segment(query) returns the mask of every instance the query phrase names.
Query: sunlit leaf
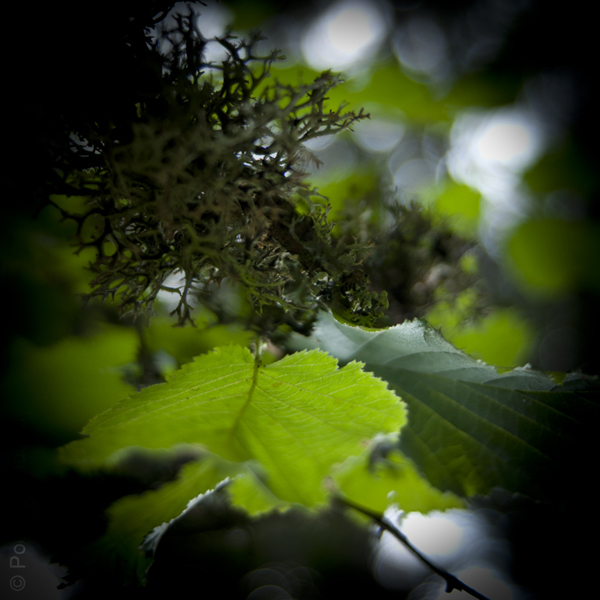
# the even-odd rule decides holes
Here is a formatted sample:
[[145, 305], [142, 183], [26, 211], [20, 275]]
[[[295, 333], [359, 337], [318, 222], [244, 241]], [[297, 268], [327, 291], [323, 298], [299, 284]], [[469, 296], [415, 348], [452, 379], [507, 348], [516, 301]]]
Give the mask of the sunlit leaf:
[[81, 467], [93, 467], [104, 463], [114, 453], [126, 447], [167, 448], [179, 443], [201, 444], [211, 452], [226, 460], [237, 462], [256, 460], [265, 468], [268, 488], [281, 500], [312, 506], [324, 500], [323, 479], [333, 464], [362, 452], [376, 434], [397, 432], [405, 421], [405, 407], [385, 383], [362, 371], [359, 363], [351, 363], [338, 370], [336, 360], [321, 351], [300, 352], [262, 367], [245, 348], [231, 346], [217, 349], [200, 357], [177, 372], [168, 383], [149, 387], [95, 418], [83, 431], [89, 438], [68, 445], [63, 450], [63, 460]]

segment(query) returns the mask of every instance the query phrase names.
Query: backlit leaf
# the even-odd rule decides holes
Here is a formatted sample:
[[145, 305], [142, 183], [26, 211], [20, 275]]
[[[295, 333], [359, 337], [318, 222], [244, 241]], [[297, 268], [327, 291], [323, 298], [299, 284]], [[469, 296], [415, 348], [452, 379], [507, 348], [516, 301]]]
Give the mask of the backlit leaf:
[[397, 432], [405, 421], [405, 407], [384, 382], [362, 371], [360, 364], [353, 362], [338, 370], [336, 359], [318, 350], [294, 354], [263, 367], [246, 348], [231, 346], [216, 349], [185, 366], [167, 383], [147, 388], [95, 418], [83, 431], [89, 438], [64, 446], [62, 453], [63, 461], [92, 469], [103, 464], [115, 453], [127, 447], [166, 448], [182, 443], [201, 444], [212, 453], [228, 461], [236, 462], [257, 461], [264, 467], [269, 488], [281, 500], [312, 506], [323, 501], [325, 494], [322, 483], [332, 465], [362, 453], [376, 434]]

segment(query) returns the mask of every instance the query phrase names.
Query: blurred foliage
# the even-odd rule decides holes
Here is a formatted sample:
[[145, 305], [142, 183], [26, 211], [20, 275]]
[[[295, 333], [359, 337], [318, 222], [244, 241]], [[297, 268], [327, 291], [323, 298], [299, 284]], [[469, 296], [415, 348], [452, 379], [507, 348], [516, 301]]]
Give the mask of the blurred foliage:
[[[167, 314], [151, 319], [145, 332], [145, 340], [148, 350], [155, 356], [163, 356], [163, 360], [167, 374], [174, 369], [192, 361], [194, 357], [204, 353], [219, 345], [237, 344], [243, 346], [249, 346], [254, 338], [254, 334], [239, 323], [220, 324], [217, 316], [204, 309], [194, 323], [196, 327], [174, 328], [171, 318]], [[173, 363], [168, 363], [168, 357], [172, 357]]]
[[455, 302], [441, 301], [427, 313], [427, 321], [444, 332], [444, 336], [458, 348], [465, 350], [473, 357], [498, 366], [508, 368], [525, 364], [530, 354], [533, 335], [532, 327], [527, 319], [514, 310], [502, 308], [496, 308], [477, 320], [474, 315], [472, 294], [468, 291], [457, 297]]
[[517, 229], [509, 243], [508, 251], [518, 276], [534, 293], [558, 294], [584, 288], [600, 291], [600, 280], [596, 267], [596, 259], [600, 252], [600, 227], [584, 221], [567, 221], [555, 219], [540, 219], [527, 221]]
[[398, 323], [406, 319], [425, 316], [428, 310], [443, 298], [448, 302], [467, 288], [472, 289], [476, 299], [472, 307], [472, 315], [477, 313], [477, 305], [483, 303], [484, 295], [474, 287], [478, 279], [477, 273], [467, 255], [474, 245], [473, 241], [468, 241], [452, 232], [445, 222], [438, 219], [438, 225], [434, 224], [432, 213], [416, 205], [406, 206], [395, 204], [379, 207], [379, 218], [367, 208], [369, 202], [347, 203], [340, 215], [339, 229], [341, 237], [367, 238], [373, 245], [373, 249], [365, 263], [374, 286], [387, 292], [390, 306], [386, 316], [388, 324]]
[[124, 382], [127, 367], [136, 365], [138, 339], [135, 331], [123, 327], [107, 326], [97, 334], [84, 337], [67, 337], [47, 347], [37, 347], [24, 339], [18, 340], [13, 347], [8, 376], [5, 380], [5, 407], [13, 418], [26, 419], [31, 426], [50, 436], [54, 436], [63, 441], [75, 438], [89, 419], [129, 395], [135, 389]]
[[[385, 16], [394, 15], [395, 22], [369, 67], [352, 68], [345, 82], [327, 94], [332, 106], [344, 100], [349, 108], [366, 107], [373, 119], [387, 111], [387, 118], [403, 127], [400, 142], [389, 151], [366, 152], [356, 136], [345, 136], [345, 142], [314, 152], [325, 164], [310, 175], [330, 201], [332, 218], [339, 222], [341, 209], [357, 202], [355, 213], [379, 214], [377, 197], [389, 203], [390, 192], [396, 190], [396, 201], [408, 206], [414, 198], [432, 210], [433, 223], [446, 226], [474, 243], [481, 242], [487, 226], [495, 226], [488, 214], [494, 203], [461, 181], [455, 181], [444, 161], [452, 145], [453, 123], [469, 110], [501, 107], [534, 106], [551, 133], [538, 161], [528, 167], [521, 180], [519, 172], [510, 175], [521, 181], [517, 193], [526, 195], [530, 204], [516, 209], [515, 225], [506, 229], [501, 246], [494, 249], [495, 268], [480, 268], [476, 292], [483, 294], [475, 312], [459, 323], [450, 315], [443, 319], [442, 308], [456, 312], [452, 298], [438, 293], [439, 304], [431, 318], [450, 339], [459, 339], [466, 351], [488, 358], [500, 357], [507, 366], [530, 360], [542, 368], [554, 367], [540, 350], [548, 328], [554, 326], [545, 321], [552, 301], [572, 298], [580, 306], [565, 317], [578, 329], [583, 311], [591, 321], [596, 287], [594, 264], [598, 256], [594, 226], [584, 220], [596, 211], [589, 198], [597, 192], [598, 182], [594, 169], [592, 143], [585, 119], [593, 116], [593, 107], [583, 79], [579, 79], [582, 91], [574, 92], [570, 80], [548, 72], [536, 73], [529, 62], [520, 63], [510, 43], [498, 51], [500, 57], [494, 67], [483, 69], [469, 67], [469, 61], [486, 52], [473, 41], [487, 39], [491, 47], [507, 36], [528, 49], [527, 35], [538, 39], [538, 48], [547, 47], [547, 39], [527, 28], [543, 11], [536, 3], [526, 8], [511, 2], [504, 13], [497, 5], [480, 12], [477, 2], [466, 2], [456, 9], [429, 1], [428, 8], [383, 3]], [[415, 72], [400, 60], [395, 45], [404, 31], [416, 23], [434, 24], [450, 48], [446, 57], [453, 72], [438, 80], [424, 72]], [[284, 49], [289, 54], [287, 68], [274, 71], [281, 80], [291, 84], [312, 71], [291, 41]], [[597, 371], [597, 358], [582, 361], [584, 353], [596, 356], [591, 336], [581, 331], [576, 342], [580, 349], [575, 356], [565, 351], [563, 363], [566, 369], [578, 364]], [[401, 178], [390, 180], [390, 168], [403, 173], [401, 167], [416, 159], [431, 169], [427, 179], [415, 186], [405, 187]], [[577, 54], [585, 65], [585, 55], [576, 53], [575, 46], [570, 50], [551, 49], [545, 56], [535, 53], [540, 64], [553, 68], [548, 56], [574, 73], [585, 72], [574, 60], [570, 65], [565, 57]], [[527, 224], [530, 218], [537, 222], [540, 213], [558, 222], [543, 235], [541, 226]], [[507, 23], [523, 13], [514, 34], [502, 33], [493, 23]], [[486, 337], [503, 322], [512, 334]], [[574, 93], [586, 113], [574, 113], [570, 98]], [[438, 137], [439, 149], [429, 156], [432, 132]], [[560, 24], [544, 13], [550, 31], [558, 31]], [[270, 24], [286, 22], [272, 15], [265, 20], [267, 32]], [[543, 250], [552, 246], [555, 233], [561, 239], [550, 252]], [[478, 325], [472, 319], [486, 319], [489, 313], [490, 323]], [[577, 129], [568, 130], [568, 122], [575, 116]], [[229, 4], [237, 19], [237, 1]], [[372, 261], [370, 279], [378, 278]], [[569, 240], [581, 233], [581, 239], [570, 244]], [[289, 13], [301, 20], [301, 11]], [[369, 123], [357, 123], [356, 132]], [[417, 309], [408, 314], [428, 314]], [[571, 23], [575, 17], [570, 13], [566, 18]]]
[[598, 177], [589, 160], [574, 143], [572, 139], [567, 138], [563, 143], [546, 154], [524, 174], [524, 180], [534, 193], [545, 194], [562, 190], [581, 195], [582, 200], [589, 197], [598, 186]]
[[435, 204], [435, 217], [446, 222], [447, 226], [459, 234], [471, 239], [476, 238], [481, 207], [482, 199], [480, 193], [467, 186], [449, 182], [447, 186], [441, 191], [437, 197]]
[[443, 492], [432, 486], [421, 475], [412, 462], [400, 453], [392, 451], [385, 455], [377, 456], [371, 465], [365, 465], [366, 456], [348, 460], [334, 473], [333, 478], [342, 493], [360, 505], [382, 513], [392, 504], [399, 506], [407, 513], [415, 511], [425, 513], [435, 510], [446, 510], [452, 508], [464, 508], [464, 503], [459, 496], [447, 491]]

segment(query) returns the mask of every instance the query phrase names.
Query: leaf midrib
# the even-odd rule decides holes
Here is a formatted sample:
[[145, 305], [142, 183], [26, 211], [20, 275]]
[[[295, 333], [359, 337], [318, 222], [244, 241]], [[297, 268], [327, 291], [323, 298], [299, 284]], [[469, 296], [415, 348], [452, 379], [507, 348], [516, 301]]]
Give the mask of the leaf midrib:
[[251, 402], [257, 385], [258, 375], [260, 364], [258, 356], [256, 356], [253, 365], [253, 370], [252, 379], [247, 398], [243, 405], [237, 414], [228, 436], [228, 440], [230, 444], [232, 443], [244, 413]]

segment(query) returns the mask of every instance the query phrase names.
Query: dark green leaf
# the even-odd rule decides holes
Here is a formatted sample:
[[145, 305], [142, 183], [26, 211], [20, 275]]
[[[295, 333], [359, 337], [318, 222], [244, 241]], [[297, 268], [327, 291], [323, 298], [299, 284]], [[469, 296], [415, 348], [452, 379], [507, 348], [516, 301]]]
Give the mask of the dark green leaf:
[[[592, 392], [561, 392], [549, 376], [524, 367], [500, 374], [493, 368], [464, 354], [445, 341], [437, 331], [416, 320], [384, 330], [369, 331], [339, 323], [329, 314], [321, 314], [313, 337], [318, 345], [343, 361], [363, 360], [366, 368], [387, 382], [409, 406], [409, 425], [402, 430], [400, 447], [418, 466], [432, 484], [443, 490], [450, 490], [462, 496], [486, 493], [496, 485], [542, 499], [568, 492], [569, 471], [575, 474], [582, 443], [592, 437], [591, 425], [598, 416], [597, 396]], [[561, 478], [561, 487], [556, 486], [557, 472]]]

